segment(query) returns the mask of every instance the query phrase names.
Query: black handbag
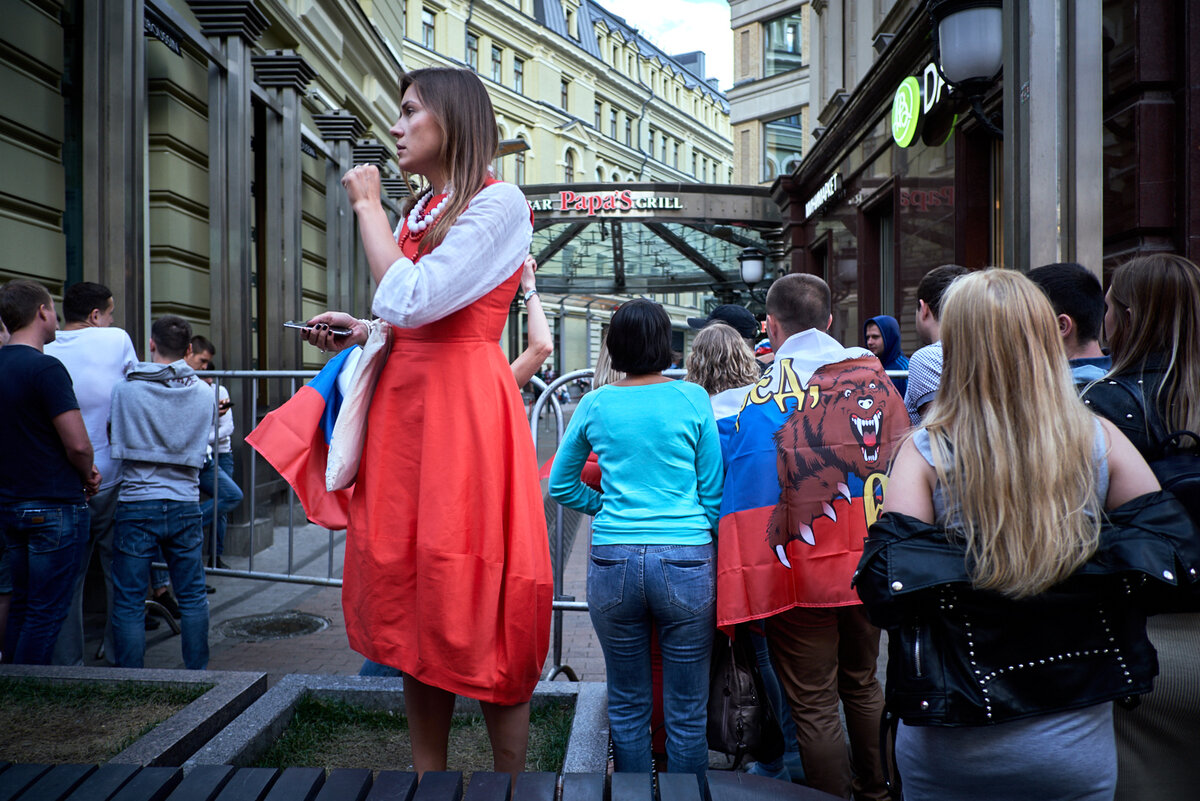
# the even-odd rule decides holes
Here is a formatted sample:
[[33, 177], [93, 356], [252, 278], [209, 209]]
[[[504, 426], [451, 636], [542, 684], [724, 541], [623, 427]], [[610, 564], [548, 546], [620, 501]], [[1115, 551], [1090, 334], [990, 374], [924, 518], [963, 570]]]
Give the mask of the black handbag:
[[785, 747], [782, 730], [767, 696], [754, 654], [748, 646], [749, 638], [747, 631], [733, 640], [717, 632], [714, 644], [708, 705], [707, 738], [710, 749], [734, 757], [733, 769], [737, 770], [747, 753], [759, 762], [773, 762], [781, 757]]

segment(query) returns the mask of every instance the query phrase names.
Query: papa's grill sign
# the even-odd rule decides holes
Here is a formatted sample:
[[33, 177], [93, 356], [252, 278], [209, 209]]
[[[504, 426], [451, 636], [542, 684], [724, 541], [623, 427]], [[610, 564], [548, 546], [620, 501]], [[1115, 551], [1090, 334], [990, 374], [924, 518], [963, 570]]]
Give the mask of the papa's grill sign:
[[547, 211], [567, 214], [576, 213], [585, 216], [595, 216], [603, 212], [634, 215], [651, 213], [662, 210], [680, 211], [685, 208], [680, 197], [676, 195], [663, 195], [652, 192], [638, 192], [627, 189], [601, 193], [578, 193], [570, 191], [560, 191], [557, 198], [550, 197], [531, 200], [530, 204], [534, 212]]

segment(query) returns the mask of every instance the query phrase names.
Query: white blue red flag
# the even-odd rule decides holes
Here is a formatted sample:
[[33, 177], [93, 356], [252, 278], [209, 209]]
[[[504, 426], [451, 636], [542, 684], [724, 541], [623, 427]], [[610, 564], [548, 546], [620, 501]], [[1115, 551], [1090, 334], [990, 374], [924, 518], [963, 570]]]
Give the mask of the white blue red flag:
[[909, 426], [903, 402], [877, 358], [862, 348], [845, 348], [824, 333], [811, 329], [792, 336], [782, 345], [770, 367], [757, 384], [720, 393], [713, 400], [726, 470], [718, 540], [717, 625], [724, 627], [778, 613], [795, 606], [828, 607], [861, 603], [849, 583], [861, 555], [868, 525], [879, 515], [891, 451]]
[[340, 530], [347, 527], [349, 505], [354, 486], [332, 492], [326, 491], [326, 472], [329, 444], [343, 397], [342, 385], [339, 380], [343, 373], [352, 373], [356, 357], [361, 349], [357, 345], [334, 356], [316, 376], [298, 390], [294, 396], [277, 409], [269, 413], [244, 440], [253, 447], [269, 462], [292, 487], [301, 503], [308, 519], [329, 529]]

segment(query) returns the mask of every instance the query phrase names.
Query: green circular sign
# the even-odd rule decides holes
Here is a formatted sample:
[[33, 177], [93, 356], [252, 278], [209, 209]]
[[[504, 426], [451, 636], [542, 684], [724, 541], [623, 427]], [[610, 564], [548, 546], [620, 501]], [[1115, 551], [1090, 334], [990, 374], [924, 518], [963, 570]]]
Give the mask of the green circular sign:
[[891, 119], [892, 134], [896, 143], [902, 147], [908, 147], [914, 140], [918, 132], [921, 109], [921, 90], [919, 80], [911, 75], [901, 83], [894, 96]]

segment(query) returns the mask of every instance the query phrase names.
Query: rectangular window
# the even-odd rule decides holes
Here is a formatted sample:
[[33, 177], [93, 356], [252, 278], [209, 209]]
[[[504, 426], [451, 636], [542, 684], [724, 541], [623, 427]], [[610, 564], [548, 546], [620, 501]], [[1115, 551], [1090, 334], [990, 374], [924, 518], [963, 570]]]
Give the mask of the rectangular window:
[[692, 159], [691, 172], [692, 177], [698, 177], [698, 157], [696, 153], [693, 153]]
[[594, 126], [598, 132], [601, 130], [602, 114], [602, 105], [599, 101], [595, 101], [594, 106]]
[[520, 58], [514, 58], [513, 67], [513, 75], [514, 79], [513, 88], [518, 94], [523, 94], [524, 60]]
[[680, 143], [675, 141], [673, 148], [673, 164], [674, 168], [679, 169], [679, 161]]
[[525, 154], [522, 150], [515, 155], [515, 180], [517, 185], [523, 185], [525, 182], [525, 175], [526, 165]]
[[478, 36], [467, 32], [466, 39], [466, 58], [467, 66], [473, 71], [478, 72], [479, 60], [479, 43]]
[[791, 174], [802, 157], [803, 149], [803, 133], [800, 113], [767, 121], [764, 125], [763, 181], [771, 181], [781, 174]]
[[668, 144], [668, 137], [664, 134], [661, 140], [660, 160], [665, 164], [667, 162]]
[[625, 145], [632, 147], [632, 119], [627, 117], [625, 123]]
[[609, 118], [610, 136], [614, 139], [616, 139], [618, 135], [617, 112], [615, 108], [610, 107]]
[[498, 83], [502, 82], [503, 51], [500, 47], [493, 45], [491, 49], [491, 66], [492, 80]]
[[435, 15], [432, 11], [422, 10], [422, 44], [429, 49], [435, 49]]
[[565, 111], [569, 111], [569, 80], [565, 79], [561, 79], [560, 88], [560, 107]]
[[789, 14], [781, 16], [764, 23], [764, 78], [801, 67], [802, 62], [801, 43], [801, 18], [799, 10]]

